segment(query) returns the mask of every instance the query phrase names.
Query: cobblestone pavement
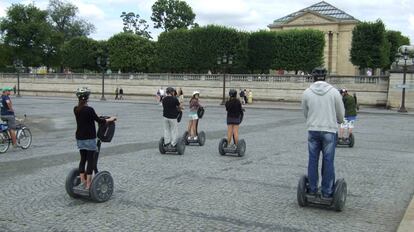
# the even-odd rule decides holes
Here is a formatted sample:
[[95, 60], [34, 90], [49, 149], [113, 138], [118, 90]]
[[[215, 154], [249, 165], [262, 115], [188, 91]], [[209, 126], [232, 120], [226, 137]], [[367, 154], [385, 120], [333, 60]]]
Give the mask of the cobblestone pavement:
[[[302, 112], [297, 110], [261, 109], [248, 109], [240, 133], [247, 143], [246, 157], [220, 156], [218, 152], [219, 139], [225, 134], [225, 110], [220, 107], [207, 107], [205, 116], [200, 122], [200, 129], [206, 132], [208, 138], [204, 147], [192, 146], [187, 147], [184, 155], [161, 155], [158, 151], [158, 140], [162, 136], [161, 109], [160, 105], [92, 101], [91, 104], [99, 114], [110, 115], [117, 114], [118, 118], [116, 133], [112, 143], [103, 144], [100, 161], [100, 169], [111, 171], [115, 182], [115, 190], [111, 199], [104, 203], [93, 203], [86, 200], [72, 199], [65, 193], [64, 182], [69, 170], [78, 165], [79, 154], [76, 149], [74, 135], [75, 121], [72, 113], [74, 101], [66, 99], [25, 98], [13, 99], [17, 112], [28, 116], [26, 123], [32, 130], [34, 138], [32, 147], [25, 151], [18, 149], [0, 155], [0, 231], [259, 231], [395, 231], [414, 192], [414, 143], [413, 115], [385, 114], [359, 114], [355, 132], [356, 142], [354, 148], [337, 148], [336, 161], [336, 177], [344, 177], [348, 184], [348, 197], [344, 212], [340, 213], [320, 208], [299, 208], [296, 198], [296, 188], [299, 177], [306, 172], [307, 162], [306, 130]], [[185, 115], [179, 129], [181, 134], [186, 126], [187, 116]]]

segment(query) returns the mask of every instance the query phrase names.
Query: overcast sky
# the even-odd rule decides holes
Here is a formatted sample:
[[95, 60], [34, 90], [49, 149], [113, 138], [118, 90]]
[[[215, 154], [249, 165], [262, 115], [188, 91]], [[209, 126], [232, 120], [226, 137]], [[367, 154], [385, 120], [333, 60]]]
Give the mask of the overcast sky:
[[[237, 28], [246, 31], [256, 31], [262, 29], [267, 29], [267, 25], [271, 24], [275, 20], [321, 1], [315, 0], [213, 0], [187, 0], [186, 2], [191, 6], [196, 16], [196, 22], [202, 26], [209, 24], [218, 24]], [[412, 44], [414, 44], [414, 21], [413, 0], [383, 0], [379, 1], [369, 0], [328, 0], [327, 2], [362, 21], [373, 21], [377, 19], [381, 19], [389, 30], [397, 30], [409, 37]], [[90, 36], [95, 39], [107, 39], [117, 33], [122, 31], [122, 21], [120, 17], [122, 11], [138, 13], [153, 27], [153, 22], [149, 19], [152, 12], [151, 7], [156, 0], [71, 0], [70, 2], [76, 5], [79, 9], [79, 16], [87, 20], [96, 26], [96, 32]], [[13, 3], [21, 3], [25, 4], [33, 2], [38, 7], [42, 9], [47, 9], [48, 0], [19, 1], [13, 0], [0, 0], [0, 17], [6, 16], [6, 9]], [[155, 29], [151, 29], [152, 36], [156, 38], [161, 31]]]

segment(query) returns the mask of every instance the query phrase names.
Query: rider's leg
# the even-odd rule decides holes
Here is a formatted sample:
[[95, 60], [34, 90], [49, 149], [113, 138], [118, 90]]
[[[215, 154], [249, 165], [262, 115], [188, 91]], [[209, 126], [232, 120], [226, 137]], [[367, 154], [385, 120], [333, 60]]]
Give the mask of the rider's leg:
[[178, 136], [178, 123], [176, 119], [170, 119], [171, 136], [171, 145], [174, 146], [177, 144]]
[[85, 171], [86, 158], [87, 154], [87, 150], [82, 149], [81, 151], [80, 149], [80, 155], [81, 157], [79, 165], [79, 170], [81, 182], [84, 183], [86, 182]]
[[309, 187], [310, 187], [309, 191], [312, 193], [316, 193], [318, 190], [318, 173], [319, 155], [322, 148], [321, 135], [322, 132], [318, 131], [308, 131], [308, 151], [309, 155], [308, 166], [308, 171]]
[[322, 146], [323, 162], [322, 169], [323, 167], [322, 174], [322, 194], [326, 197], [331, 197], [333, 193], [334, 189], [333, 188], [335, 180], [335, 175], [334, 162], [336, 142], [334, 133], [327, 132], [323, 132], [322, 139]]
[[238, 143], [238, 135], [239, 125], [233, 125], [233, 129], [234, 143], [235, 144], [237, 145]]
[[87, 161], [87, 165], [86, 174], [87, 175], [86, 182], [86, 189], [89, 189], [91, 184], [92, 178], [92, 173], [95, 167], [95, 163], [94, 156], [95, 151], [89, 151], [88, 149], [86, 157]]
[[15, 147], [16, 143], [16, 130], [12, 129], [9, 130], [12, 141], [12, 143]]
[[227, 137], [228, 145], [230, 145], [232, 140], [233, 134], [233, 126], [235, 125], [230, 125], [232, 124], [228, 125]]

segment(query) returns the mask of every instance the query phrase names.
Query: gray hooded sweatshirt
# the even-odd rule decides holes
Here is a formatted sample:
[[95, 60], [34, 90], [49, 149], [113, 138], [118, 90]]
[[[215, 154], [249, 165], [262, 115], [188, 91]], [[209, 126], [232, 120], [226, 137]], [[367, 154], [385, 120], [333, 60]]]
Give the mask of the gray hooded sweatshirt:
[[317, 81], [304, 91], [302, 98], [302, 107], [306, 120], [308, 131], [322, 131], [336, 133], [338, 123], [342, 123], [344, 119], [344, 107], [342, 97], [338, 91], [331, 85], [324, 81]]

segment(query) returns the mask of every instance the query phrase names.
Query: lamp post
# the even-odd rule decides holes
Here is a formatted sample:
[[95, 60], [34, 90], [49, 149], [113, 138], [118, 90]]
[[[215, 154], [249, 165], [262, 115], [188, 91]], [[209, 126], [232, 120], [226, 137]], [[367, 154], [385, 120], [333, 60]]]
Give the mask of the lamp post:
[[105, 72], [108, 67], [109, 67], [110, 61], [109, 57], [105, 58], [101, 57], [98, 57], [96, 61], [97, 64], [100, 68], [102, 72], [102, 95], [100, 100], [103, 101], [105, 101], [106, 100], [104, 94], [104, 86]]
[[19, 59], [15, 59], [13, 63], [14, 66], [17, 71], [17, 97], [21, 97], [20, 92], [20, 72], [23, 67], [23, 61]]
[[233, 64], [233, 55], [226, 55], [225, 53], [225, 55], [217, 57], [217, 64], [220, 65], [222, 64], [224, 66], [223, 73], [224, 71], [223, 78], [223, 92], [221, 105], [224, 105], [226, 101], [225, 99], [226, 99], [225, 89], [226, 87], [226, 69], [228, 66]]
[[407, 62], [408, 58], [409, 60], [409, 55], [414, 52], [414, 46], [405, 45], [398, 47], [398, 51], [399, 53], [396, 60], [398, 66], [398, 61], [402, 58], [404, 61], [403, 74], [402, 93], [401, 105], [399, 110], [397, 111], [403, 113], [407, 112], [406, 108], [405, 107], [405, 96], [406, 82]]

